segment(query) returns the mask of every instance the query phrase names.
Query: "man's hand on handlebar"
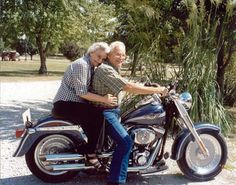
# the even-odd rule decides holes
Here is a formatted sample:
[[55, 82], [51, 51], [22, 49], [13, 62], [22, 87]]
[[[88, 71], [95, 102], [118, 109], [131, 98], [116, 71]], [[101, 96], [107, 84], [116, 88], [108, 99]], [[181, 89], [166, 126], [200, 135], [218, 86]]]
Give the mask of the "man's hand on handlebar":
[[169, 90], [167, 90], [169, 89], [163, 86], [158, 85], [160, 84], [148, 82], [143, 85], [149, 87], [155, 87], [157, 90], [156, 94], [157, 93], [162, 95], [160, 96], [164, 96], [168, 95]]
[[162, 86], [159, 86], [158, 89], [159, 92], [157, 92], [161, 94], [161, 96], [167, 96], [169, 91], [166, 87]]

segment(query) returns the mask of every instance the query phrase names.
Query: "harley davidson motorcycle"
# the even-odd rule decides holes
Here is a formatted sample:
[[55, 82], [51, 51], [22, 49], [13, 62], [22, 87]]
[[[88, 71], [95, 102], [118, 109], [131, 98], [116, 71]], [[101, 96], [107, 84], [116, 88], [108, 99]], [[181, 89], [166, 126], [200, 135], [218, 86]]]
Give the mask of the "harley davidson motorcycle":
[[[133, 139], [134, 143], [129, 162], [128, 173], [133, 172], [143, 174], [155, 173], [166, 169], [162, 162], [169, 157], [169, 153], [165, 151], [166, 140], [170, 135], [174, 139], [171, 150], [171, 159], [176, 160], [180, 169], [186, 177], [196, 181], [206, 181], [212, 179], [222, 171], [227, 159], [227, 146], [219, 127], [208, 123], [193, 123], [188, 114], [188, 110], [192, 107], [192, 98], [190, 94], [186, 92], [180, 94], [176, 93], [176, 83], [171, 89], [167, 97], [161, 97], [156, 94], [147, 96], [136, 104], [135, 106], [122, 114], [121, 118], [121, 122]], [[95, 171], [94, 167], [85, 165], [85, 156], [79, 153], [78, 148], [87, 142], [87, 138], [79, 124], [59, 119], [49, 116], [43, 118], [34, 123], [31, 122], [29, 110], [23, 113], [24, 128], [16, 130], [16, 137], [21, 139], [20, 143], [13, 156], [18, 157], [25, 155], [27, 166], [34, 175], [45, 182], [60, 182], [68, 180], [77, 175], [78, 171], [83, 171], [89, 173], [93, 170]], [[99, 155], [98, 156], [101, 163], [109, 170], [113, 151], [115, 147], [115, 143], [104, 133], [103, 144]]]

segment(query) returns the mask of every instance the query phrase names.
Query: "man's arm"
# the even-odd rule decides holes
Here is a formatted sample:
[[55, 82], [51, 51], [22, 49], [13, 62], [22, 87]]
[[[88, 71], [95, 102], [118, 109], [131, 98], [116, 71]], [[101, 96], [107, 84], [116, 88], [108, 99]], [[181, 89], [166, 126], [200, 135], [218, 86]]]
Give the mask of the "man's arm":
[[108, 87], [112, 93], [113, 94], [117, 94], [121, 91], [123, 90], [134, 94], [150, 94], [159, 93], [163, 95], [166, 95], [168, 91], [165, 87], [147, 87], [129, 82], [123, 78], [122, 78], [120, 74], [118, 74], [115, 70], [110, 67], [107, 67], [103, 68], [99, 67], [96, 72], [100, 79]]
[[109, 94], [104, 96], [101, 96], [93, 93], [87, 92], [88, 93], [80, 96], [81, 97], [89, 101], [100, 102], [107, 104], [111, 106], [114, 106], [114, 103], [116, 106], [117, 102], [117, 98]]
[[164, 95], [166, 94], [168, 90], [164, 87], [161, 86], [157, 87], [148, 87], [132, 83], [131, 84], [130, 82], [126, 84], [123, 88], [124, 91], [135, 94], [151, 94], [158, 93]]

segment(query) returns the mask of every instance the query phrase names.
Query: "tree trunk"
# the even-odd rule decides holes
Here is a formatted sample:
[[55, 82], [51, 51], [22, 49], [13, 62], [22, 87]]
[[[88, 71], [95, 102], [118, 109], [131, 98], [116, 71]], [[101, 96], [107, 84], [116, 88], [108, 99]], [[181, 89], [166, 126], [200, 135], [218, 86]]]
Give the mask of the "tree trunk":
[[47, 46], [45, 49], [43, 47], [42, 40], [40, 36], [37, 36], [36, 38], [36, 42], [37, 44], [40, 57], [40, 61], [41, 65], [40, 63], [40, 68], [38, 72], [40, 74], [47, 74], [46, 59]]
[[40, 74], [47, 74], [46, 59], [46, 54], [44, 53], [42, 54], [40, 54], [40, 59], [41, 63], [40, 68], [38, 72]]
[[137, 61], [138, 57], [138, 51], [134, 52], [134, 59], [132, 65], [131, 72], [131, 76], [135, 76], [136, 68], [138, 60]]
[[225, 52], [224, 51], [224, 46], [225, 48], [224, 44], [223, 44], [218, 54], [217, 59], [217, 72], [216, 76], [217, 86], [216, 88], [217, 92], [217, 97], [220, 102], [223, 103], [224, 86], [224, 76], [225, 72], [224, 59]]

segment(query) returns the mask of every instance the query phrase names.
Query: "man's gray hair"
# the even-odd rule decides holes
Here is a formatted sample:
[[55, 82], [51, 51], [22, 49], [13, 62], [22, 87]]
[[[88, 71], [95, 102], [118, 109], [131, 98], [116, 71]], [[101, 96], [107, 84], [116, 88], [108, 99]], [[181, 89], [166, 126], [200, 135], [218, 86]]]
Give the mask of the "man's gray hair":
[[111, 43], [110, 46], [110, 51], [112, 51], [116, 48], [118, 48], [125, 52], [126, 50], [125, 44], [123, 42], [119, 41], [115, 41]]
[[109, 53], [110, 52], [110, 48], [106, 42], [96, 42], [92, 44], [88, 49], [86, 54], [90, 54], [90, 53], [94, 52], [99, 49], [102, 49], [106, 52], [104, 53]]

